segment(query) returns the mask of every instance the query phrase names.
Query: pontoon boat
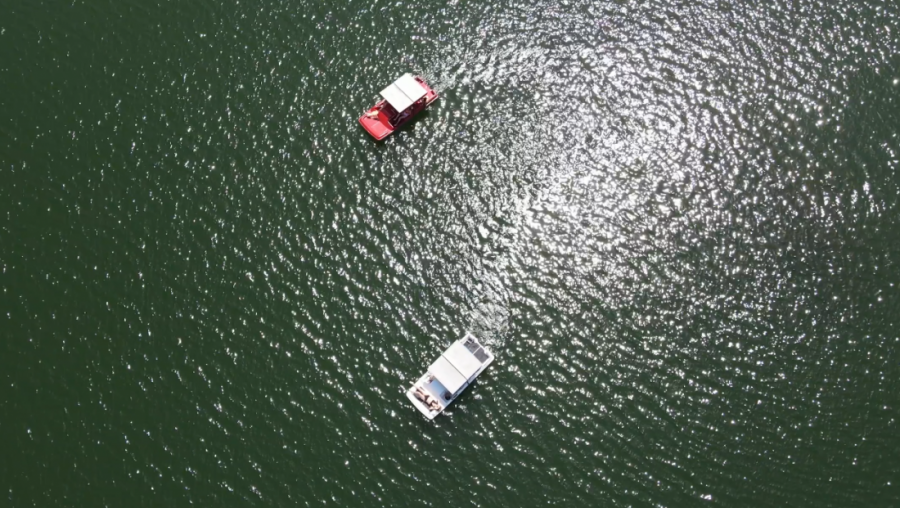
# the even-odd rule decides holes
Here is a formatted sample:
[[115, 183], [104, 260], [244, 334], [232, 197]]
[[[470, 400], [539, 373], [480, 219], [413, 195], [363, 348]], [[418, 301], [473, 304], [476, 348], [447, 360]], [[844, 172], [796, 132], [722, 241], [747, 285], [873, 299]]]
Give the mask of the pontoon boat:
[[494, 359], [494, 355], [480, 344], [477, 338], [467, 333], [463, 338], [455, 342], [433, 363], [429, 366], [427, 371], [406, 393], [407, 397], [422, 414], [430, 420], [439, 414], [460, 395], [460, 393], [480, 375]]

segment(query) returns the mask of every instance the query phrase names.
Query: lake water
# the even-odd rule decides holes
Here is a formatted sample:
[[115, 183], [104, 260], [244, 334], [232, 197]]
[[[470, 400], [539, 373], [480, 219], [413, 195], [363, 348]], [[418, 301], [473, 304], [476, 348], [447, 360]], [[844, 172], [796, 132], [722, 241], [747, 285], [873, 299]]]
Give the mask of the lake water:
[[[900, 172], [900, 5], [870, 0], [765, 2], [579, 1], [424, 2], [273, 0], [243, 1], [3, 0], [0, 11], [0, 505], [13, 507], [304, 506], [900, 507]], [[402, 393], [446, 345], [469, 330], [496, 353], [496, 363], [442, 416], [429, 424]], [[373, 143], [355, 121], [385, 85], [406, 71], [422, 75], [442, 94], [435, 106], [383, 143]]]

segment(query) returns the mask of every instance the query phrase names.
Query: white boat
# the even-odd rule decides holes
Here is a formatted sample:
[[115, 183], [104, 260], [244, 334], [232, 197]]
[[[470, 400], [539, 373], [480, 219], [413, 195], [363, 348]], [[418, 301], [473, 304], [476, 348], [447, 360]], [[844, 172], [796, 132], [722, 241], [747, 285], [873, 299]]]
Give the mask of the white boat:
[[468, 333], [464, 337], [453, 343], [428, 369], [422, 377], [418, 379], [406, 393], [407, 397], [422, 414], [430, 420], [439, 414], [460, 395], [462, 391], [474, 381], [490, 364], [494, 359], [494, 355], [480, 344], [477, 338]]

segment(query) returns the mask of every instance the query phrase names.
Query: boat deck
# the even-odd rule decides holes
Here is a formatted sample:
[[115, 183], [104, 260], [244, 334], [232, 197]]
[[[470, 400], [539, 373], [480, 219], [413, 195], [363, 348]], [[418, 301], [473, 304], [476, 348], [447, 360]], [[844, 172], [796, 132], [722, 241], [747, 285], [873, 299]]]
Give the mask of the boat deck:
[[428, 376], [424, 376], [416, 386], [420, 386], [440, 403], [442, 407], [442, 409], [447, 407], [452, 400], [452, 397], [449, 401], [443, 397], [446, 392], [446, 389], [440, 382], [435, 379], [428, 381]]
[[378, 105], [375, 106], [368, 111], [378, 111], [378, 116], [373, 118], [363, 115], [359, 120], [360, 124], [377, 140], [382, 140], [392, 133], [395, 129], [395, 127], [391, 125], [386, 114], [378, 110]]
[[[431, 378], [431, 374], [426, 374], [415, 383], [406, 393], [408, 398], [416, 407], [419, 411], [423, 413], [427, 418], [432, 419], [443, 411], [452, 401], [452, 399], [448, 401], [443, 398], [443, 393], [447, 390], [436, 380]], [[416, 387], [420, 387], [437, 401], [441, 406], [439, 410], [433, 411], [429, 408], [413, 394]]]

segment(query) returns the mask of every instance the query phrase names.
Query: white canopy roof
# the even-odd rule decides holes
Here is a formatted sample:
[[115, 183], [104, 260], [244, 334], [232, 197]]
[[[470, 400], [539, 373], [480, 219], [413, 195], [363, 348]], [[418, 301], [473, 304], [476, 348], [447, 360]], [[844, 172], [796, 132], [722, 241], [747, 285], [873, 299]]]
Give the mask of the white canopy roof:
[[443, 385], [450, 393], [455, 394], [466, 384], [467, 380], [445, 357], [441, 356], [429, 367], [429, 371], [441, 385]]
[[410, 74], [406, 73], [388, 87], [381, 91], [381, 95], [397, 112], [401, 112], [405, 110], [415, 102], [425, 96], [427, 92], [423, 86]]
[[429, 367], [429, 371], [434, 375], [437, 381], [453, 394], [457, 393], [464, 385], [471, 380], [482, 366], [482, 362], [460, 342], [456, 342], [446, 351]]
[[467, 379], [471, 379], [476, 373], [482, 364], [461, 342], [455, 342], [443, 355], [456, 369], [459, 373]]

